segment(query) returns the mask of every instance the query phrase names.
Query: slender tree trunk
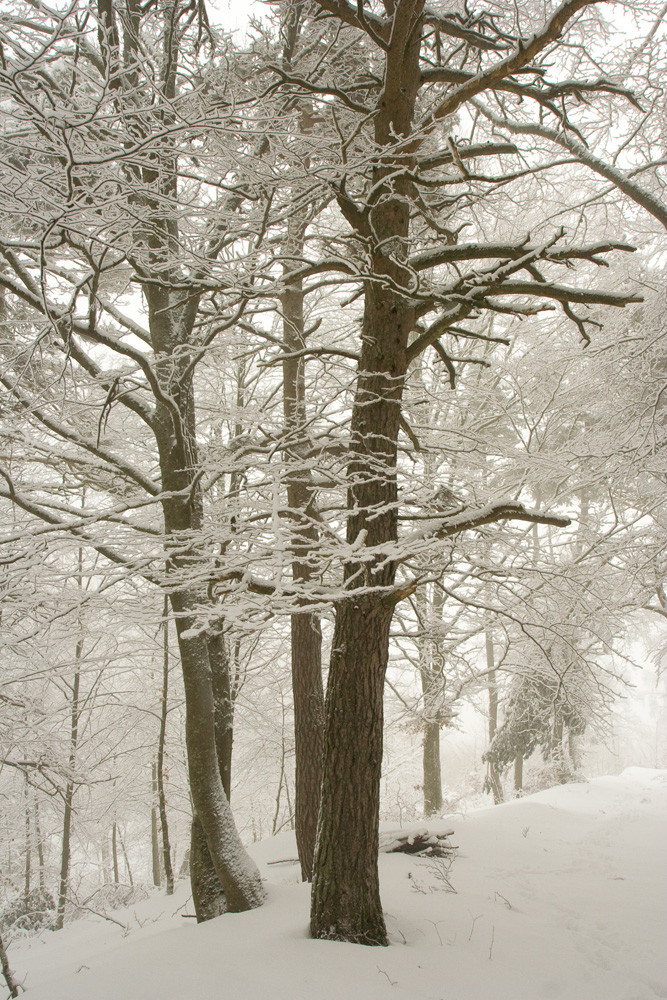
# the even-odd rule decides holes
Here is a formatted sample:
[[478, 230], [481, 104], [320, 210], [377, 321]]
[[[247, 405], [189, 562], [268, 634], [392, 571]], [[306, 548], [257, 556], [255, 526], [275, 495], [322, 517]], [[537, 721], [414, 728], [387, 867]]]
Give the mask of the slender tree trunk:
[[[485, 634], [486, 661], [487, 665], [489, 707], [488, 722], [489, 745], [491, 745], [497, 729], [498, 717], [498, 686], [492, 635], [487, 627]], [[500, 770], [495, 762], [489, 761], [487, 765], [487, 772], [488, 782], [492, 792], [495, 805], [503, 801], [503, 791]]]
[[0, 934], [0, 962], [7, 987], [12, 998], [19, 997], [20, 988], [10, 967], [7, 954], [1, 933]]
[[151, 768], [151, 788], [152, 794], [151, 817], [151, 847], [152, 869], [152, 878], [154, 886], [159, 887], [161, 883], [160, 860], [160, 853], [158, 831], [158, 817], [157, 798], [158, 794], [157, 771], [156, 763], [152, 763]]
[[75, 785], [72, 777], [76, 761], [78, 742], [79, 716], [80, 670], [83, 648], [83, 643], [80, 638], [75, 647], [75, 661], [76, 667], [71, 689], [72, 693], [70, 721], [70, 740], [69, 767], [70, 775], [66, 783], [64, 799], [64, 810], [59, 889], [56, 919], [54, 929], [62, 929], [64, 923], [65, 909], [69, 893], [69, 882], [71, 855], [71, 830]]
[[432, 721], [426, 721], [424, 728], [423, 754], [424, 798], [424, 816], [432, 816], [438, 814], [443, 809], [441, 764], [440, 753], [440, 723]]
[[420, 642], [420, 670], [425, 716], [423, 742], [423, 776], [424, 816], [431, 816], [440, 812], [443, 806], [440, 743], [445, 683], [443, 642], [437, 628], [441, 622], [445, 596], [440, 588], [434, 587], [431, 597], [424, 591], [417, 595], [417, 602], [422, 611], [420, 627], [422, 638]]
[[[322, 637], [318, 614], [302, 611], [291, 616], [291, 656], [295, 741], [295, 816], [297, 846], [303, 881], [311, 880], [321, 790], [324, 729], [324, 697], [322, 677]], [[292, 574], [294, 582], [307, 585], [312, 575], [307, 556], [317, 546], [318, 532], [314, 518], [315, 494], [308, 470], [299, 471], [299, 455], [303, 451], [306, 419], [304, 361], [303, 356], [283, 360], [283, 400], [286, 443], [285, 454], [287, 463], [293, 466], [286, 479], [288, 507], [294, 524], [292, 542], [293, 551]], [[303, 288], [300, 282], [291, 284], [283, 295], [283, 336], [287, 349], [295, 354], [305, 347]], [[301, 247], [300, 234], [293, 234], [293, 240]]]
[[112, 851], [112, 858], [113, 876], [114, 884], [118, 885], [120, 882], [119, 874], [117, 833], [118, 834], [116, 821], [114, 820], [112, 827], [112, 837], [111, 841]]
[[514, 786], [515, 794], [519, 795], [523, 789], [523, 764], [524, 760], [523, 756], [520, 754], [516, 756], [514, 763]]
[[25, 807], [25, 858], [24, 881], [24, 896], [27, 903], [31, 888], [32, 866], [32, 844], [30, 814], [29, 789], [27, 774], [25, 777], [24, 791]]
[[129, 883], [131, 887], [134, 886], [134, 882], [131, 868], [130, 864], [129, 859], [123, 837], [118, 829], [118, 834], [125, 863]]
[[156, 768], [158, 804], [162, 837], [162, 860], [166, 883], [166, 894], [171, 895], [174, 891], [174, 876], [171, 858], [164, 778], [164, 763], [168, 706], [169, 676], [168, 614], [169, 609], [168, 598], [165, 596], [163, 611], [163, 675], [160, 720], [160, 729], [158, 742]]
[[44, 846], [41, 832], [41, 828], [39, 812], [39, 804], [36, 794], [34, 800], [34, 818], [35, 834], [37, 851], [39, 870], [39, 884], [42, 895], [46, 894], [45, 863]]
[[569, 778], [569, 769], [567, 764], [564, 740], [564, 725], [562, 716], [558, 710], [558, 705], [554, 707], [555, 716], [552, 729], [552, 735], [550, 751], [551, 759], [557, 779], [561, 783], [566, 783]]
[[[303, 611], [291, 615], [291, 663], [294, 710], [295, 764], [295, 826], [297, 847], [303, 881], [311, 880], [321, 791], [324, 732], [324, 695], [322, 677], [322, 638], [319, 614]], [[295, 583], [307, 585], [313, 575], [307, 557], [317, 546], [319, 534], [315, 517], [316, 493], [309, 468], [304, 466], [301, 458], [308, 443], [305, 380], [305, 354], [306, 339], [303, 281], [294, 279], [287, 284], [282, 297], [283, 335], [287, 356], [283, 361], [283, 401], [285, 440], [284, 456], [289, 470], [286, 480], [288, 506], [293, 524], [292, 547], [292, 576]], [[300, 0], [288, 7], [283, 26], [283, 69], [289, 73], [299, 44], [301, 25], [305, 4]], [[285, 251], [295, 259], [303, 254], [308, 210], [296, 205], [288, 221]], [[299, 127], [303, 134], [310, 134], [315, 126], [311, 103], [303, 99], [299, 103]], [[293, 264], [287, 261], [283, 271], [288, 274]]]
[[579, 770], [581, 764], [578, 745], [577, 744], [577, 737], [571, 730], [568, 735], [568, 747], [570, 759], [572, 767], [575, 772]]
[[101, 868], [103, 884], [107, 885], [111, 883], [112, 879], [110, 863], [110, 858], [109, 843], [106, 835], [103, 835], [100, 849], [101, 853]]

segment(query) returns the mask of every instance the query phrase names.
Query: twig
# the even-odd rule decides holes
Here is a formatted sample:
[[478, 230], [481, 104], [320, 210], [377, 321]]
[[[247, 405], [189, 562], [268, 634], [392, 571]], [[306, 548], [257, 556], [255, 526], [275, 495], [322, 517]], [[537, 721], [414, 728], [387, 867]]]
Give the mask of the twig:
[[393, 981], [389, 976], [387, 972], [378, 965], [376, 967], [379, 973], [384, 974], [387, 979], [390, 984], [390, 985], [395, 986], [397, 985], [397, 981]]

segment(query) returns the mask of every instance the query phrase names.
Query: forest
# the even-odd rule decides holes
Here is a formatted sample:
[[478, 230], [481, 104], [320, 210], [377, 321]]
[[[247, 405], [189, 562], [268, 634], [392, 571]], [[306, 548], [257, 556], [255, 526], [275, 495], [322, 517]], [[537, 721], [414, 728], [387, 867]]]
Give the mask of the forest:
[[7, 955], [16, 936], [129, 904], [146, 884], [170, 893], [189, 875], [197, 923], [263, 906], [267, 892], [248, 844], [294, 829], [301, 880], [311, 883], [310, 936], [365, 945], [389, 943], [378, 875], [380, 819], [437, 819], [451, 812], [449, 735], [484, 728], [467, 788], [493, 803], [583, 778], [590, 748], [604, 743], [636, 669], [637, 638], [651, 639], [659, 678], [667, 610], [665, 540], [667, 125], [667, 7], [656, 0], [529, 0], [270, 0], [251, 6], [242, 32], [202, 0], [11, 0], [0, 13], [0, 948], [9, 994], [19, 994]]

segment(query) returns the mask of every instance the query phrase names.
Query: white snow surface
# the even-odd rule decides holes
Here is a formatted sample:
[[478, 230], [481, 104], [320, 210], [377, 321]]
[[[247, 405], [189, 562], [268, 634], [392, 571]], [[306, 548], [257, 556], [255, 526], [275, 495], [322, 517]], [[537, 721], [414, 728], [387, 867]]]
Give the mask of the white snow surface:
[[262, 1000], [546, 1000], [648, 1000], [667, 996], [667, 953], [665, 949], [667, 772], [633, 767], [622, 774], [559, 787], [501, 805], [440, 818], [434, 828], [453, 828], [459, 850], [449, 875], [457, 894], [438, 891], [431, 860], [400, 854], [380, 855], [382, 896], [391, 944], [387, 949], [311, 940], [308, 935], [309, 888], [299, 883], [293, 834], [282, 834], [251, 849], [266, 881], [268, 896], [264, 907], [244, 914], [226, 915], [200, 926], [182, 915], [192, 911], [188, 884], [181, 882], [173, 898], [162, 894], [113, 915], [130, 929], [94, 918], [74, 922], [61, 932], [12, 943], [9, 958], [15, 973], [26, 988], [26, 1000]]

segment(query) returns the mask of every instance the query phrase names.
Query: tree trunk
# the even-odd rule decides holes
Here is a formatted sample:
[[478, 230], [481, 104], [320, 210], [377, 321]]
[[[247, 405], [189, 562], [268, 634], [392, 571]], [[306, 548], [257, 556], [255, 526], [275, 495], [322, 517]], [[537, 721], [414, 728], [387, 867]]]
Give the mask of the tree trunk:
[[407, 291], [412, 285], [412, 276], [401, 260], [410, 232], [411, 160], [399, 155], [399, 170], [390, 150], [398, 136], [409, 134], [419, 82], [420, 18], [423, 2], [397, 5], [385, 69], [385, 83], [374, 120], [375, 141], [380, 152], [372, 177], [373, 197], [368, 218], [356, 217], [355, 222], [368, 243], [373, 279], [365, 282], [363, 333], [351, 422], [348, 470], [347, 543], [368, 557], [344, 565], [345, 588], [358, 591], [338, 601], [327, 689], [323, 783], [313, 876], [311, 931], [314, 936], [385, 946], [387, 939], [379, 892], [378, 859], [379, 793], [383, 737], [383, 690], [388, 658], [389, 631], [394, 609], [396, 565], [387, 555], [397, 542], [397, 495], [396, 466], [400, 409], [407, 364], [407, 344], [417, 321], [416, 308]]
[[151, 788], [152, 794], [151, 817], [151, 847], [152, 869], [152, 878], [154, 886], [159, 887], [161, 883], [160, 860], [160, 855], [158, 833], [158, 819], [157, 796], [158, 792], [157, 777], [157, 769], [154, 762], [151, 766]]
[[438, 628], [441, 622], [444, 603], [444, 591], [435, 586], [430, 599], [426, 589], [417, 594], [417, 607], [422, 613], [419, 625], [422, 636], [420, 642], [420, 670], [425, 719], [423, 741], [423, 781], [424, 815], [431, 816], [440, 812], [443, 808], [440, 745], [440, 736], [443, 717], [443, 702], [445, 689], [444, 654], [442, 637]]
[[564, 725], [562, 716], [558, 710], [558, 706], [555, 706], [554, 711], [555, 715], [553, 724], [550, 751], [551, 760], [553, 765], [557, 780], [562, 784], [566, 783], [569, 779], [570, 775], [570, 770], [567, 763], [564, 739]]
[[[322, 677], [322, 639], [319, 615], [303, 611], [293, 614], [291, 620], [291, 664], [294, 707], [295, 761], [295, 818], [297, 846], [303, 881], [311, 880], [321, 789], [324, 734], [324, 695]], [[283, 335], [287, 353], [294, 354], [283, 361], [283, 403], [285, 438], [284, 456], [289, 470], [286, 478], [287, 500], [293, 525], [292, 540], [292, 576], [295, 584], [308, 584], [313, 574], [307, 558], [317, 545], [319, 534], [315, 520], [316, 494], [309, 467], [300, 468], [300, 457], [307, 448], [305, 369], [304, 355], [296, 356], [306, 346], [303, 282], [293, 280], [282, 295]], [[291, 218], [288, 227], [287, 251], [296, 257], [303, 253], [304, 224], [297, 214]], [[307, 129], [309, 120], [307, 111], [302, 109], [302, 128]], [[286, 263], [284, 270], [288, 272], [291, 265]]]
[[522, 755], [520, 754], [516, 756], [514, 763], [514, 789], [516, 795], [520, 795], [523, 789], [523, 763], [524, 759]]
[[[79, 714], [80, 670], [83, 648], [83, 642], [80, 638], [75, 647], [75, 661], [76, 667], [72, 685], [72, 695], [70, 719], [70, 737], [69, 770], [70, 774], [66, 783], [64, 799], [64, 810], [58, 902], [54, 930], [62, 929], [64, 924], [65, 908], [69, 893], [69, 879], [71, 855], [71, 828], [75, 787], [72, 775], [75, 766], [78, 743]], [[81, 551], [78, 559], [81, 564]]]
[[18, 997], [20, 988], [10, 967], [8, 958], [1, 933], [0, 934], [0, 962], [7, 987], [12, 998]]
[[[197, 606], [198, 594], [180, 591], [172, 594], [170, 599], [175, 616], [183, 669], [186, 707], [186, 742], [191, 793], [196, 817], [201, 825], [211, 862], [225, 895], [227, 909], [233, 912], [260, 906], [264, 899], [264, 892], [258, 870], [241, 843], [221, 779], [215, 734], [215, 710], [210, 656], [205, 636], [201, 633], [193, 635], [195, 622], [189, 613], [189, 608]], [[211, 911], [211, 897], [207, 895], [198, 900], [197, 893], [211, 883], [202, 875], [207, 863], [198, 861], [204, 853], [195, 823], [192, 836], [200, 855], [191, 853], [191, 870], [194, 874], [193, 892], [197, 914], [205, 914]], [[219, 900], [220, 892], [217, 888], [213, 896]]]
[[45, 863], [44, 846], [42, 837], [39, 810], [39, 804], [36, 794], [34, 800], [34, 820], [36, 843], [39, 868], [39, 883], [42, 894], [46, 893]]
[[[489, 706], [488, 725], [489, 745], [491, 745], [497, 729], [498, 719], [498, 703], [499, 705], [497, 674], [495, 663], [493, 640], [490, 631], [487, 627], [485, 634], [486, 661], [488, 674], [488, 690]], [[500, 770], [494, 761], [489, 761], [487, 765], [487, 773], [488, 785], [492, 792], [495, 805], [503, 801], [503, 790]]]
[[166, 892], [168, 896], [174, 893], [174, 881], [166, 806], [166, 798], [164, 782], [164, 762], [168, 705], [169, 677], [168, 613], [169, 609], [168, 599], [165, 595], [163, 610], [163, 675], [159, 734], [156, 767], [158, 805], [162, 837], [162, 860], [166, 883]]
[[440, 722], [428, 720], [425, 724], [424, 729], [423, 752], [423, 768], [424, 816], [432, 816], [440, 812], [443, 808], [440, 748]]
[[383, 738], [383, 690], [392, 610], [373, 597], [361, 597], [343, 601], [337, 612], [326, 704], [324, 771], [311, 912], [311, 929], [313, 936], [372, 945], [387, 944], [386, 931], [380, 900], [377, 864], [378, 850], [379, 796]]
[[219, 916], [227, 910], [226, 898], [222, 885], [212, 861], [211, 856], [201, 822], [195, 813], [192, 821], [191, 830], [189, 868], [195, 911], [198, 923]]
[[120, 881], [118, 860], [117, 825], [116, 821], [114, 821], [112, 827], [112, 856], [113, 876], [114, 884], [118, 885]]
[[27, 774], [26, 773], [24, 786], [25, 814], [25, 857], [24, 880], [24, 896], [27, 903], [31, 888], [32, 864], [32, 844], [30, 814], [29, 789]]
[[264, 892], [258, 870], [241, 843], [223, 785], [216, 736], [216, 689], [220, 682], [219, 669], [224, 666], [220, 646], [221, 637], [214, 631], [205, 635], [193, 609], [212, 605], [204, 587], [181, 585], [181, 573], [186, 580], [203, 559], [196, 540], [203, 525], [203, 502], [198, 480], [193, 478], [198, 463], [192, 379], [188, 367], [188, 354], [183, 348], [184, 331], [192, 330], [191, 305], [175, 305], [168, 288], [156, 285], [146, 289], [153, 347], [158, 358], [155, 365], [156, 375], [171, 403], [161, 402], [156, 407], [154, 429], [159, 451], [162, 485], [168, 495], [161, 501], [167, 539], [167, 572], [177, 581], [169, 596], [175, 619], [184, 682], [186, 717], [186, 744], [190, 785], [195, 815], [201, 825], [210, 858], [207, 864], [197, 828], [193, 828], [196, 851], [191, 853], [195, 907], [198, 914], [211, 914], [220, 898], [220, 886], [210, 895], [212, 876], [204, 878], [202, 872], [214, 870], [226, 899], [226, 909], [239, 912], [262, 904]]
[[303, 881], [312, 879], [312, 872], [322, 781], [322, 763], [324, 739], [324, 700], [321, 658], [322, 637], [319, 616], [313, 613], [292, 614], [291, 624], [292, 681], [294, 704], [295, 759], [295, 825], [297, 846]]
[[123, 838], [119, 829], [118, 834], [125, 863], [127, 872], [128, 880], [131, 887], [134, 886], [133, 876], [130, 864], [129, 859]]

